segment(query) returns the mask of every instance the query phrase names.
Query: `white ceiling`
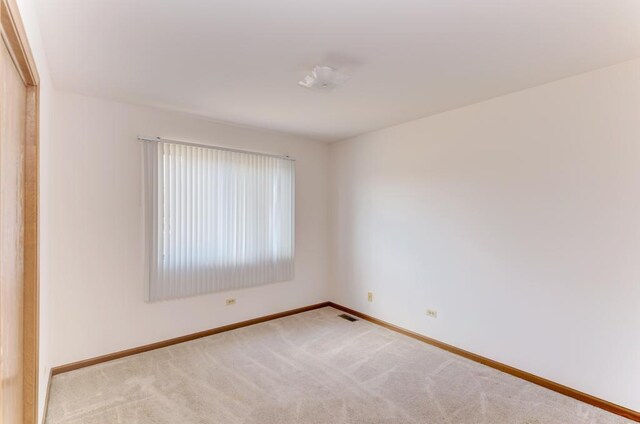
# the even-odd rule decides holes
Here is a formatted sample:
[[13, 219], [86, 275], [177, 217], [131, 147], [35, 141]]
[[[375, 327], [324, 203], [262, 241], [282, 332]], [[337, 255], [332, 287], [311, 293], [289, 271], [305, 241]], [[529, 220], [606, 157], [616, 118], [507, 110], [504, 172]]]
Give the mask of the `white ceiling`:
[[[222, 121], [283, 131], [329, 141], [347, 137], [451, 109], [640, 56], [640, 0], [156, 0], [39, 0], [38, 6], [47, 56], [54, 83], [59, 89], [183, 111]], [[332, 66], [352, 77], [348, 82], [329, 93], [313, 92], [296, 85], [316, 64]]]

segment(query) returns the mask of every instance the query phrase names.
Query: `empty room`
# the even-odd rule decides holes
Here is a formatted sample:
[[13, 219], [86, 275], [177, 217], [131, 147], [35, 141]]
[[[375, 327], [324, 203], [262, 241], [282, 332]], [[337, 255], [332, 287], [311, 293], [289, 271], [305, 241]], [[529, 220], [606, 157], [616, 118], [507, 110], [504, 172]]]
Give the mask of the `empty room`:
[[640, 422], [640, 0], [0, 0], [0, 424], [623, 424]]

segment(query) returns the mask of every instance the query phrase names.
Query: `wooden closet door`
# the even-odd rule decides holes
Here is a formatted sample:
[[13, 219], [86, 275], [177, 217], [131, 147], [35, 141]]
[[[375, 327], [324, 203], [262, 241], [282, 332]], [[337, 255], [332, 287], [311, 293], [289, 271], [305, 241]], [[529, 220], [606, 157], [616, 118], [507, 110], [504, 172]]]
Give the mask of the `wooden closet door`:
[[27, 90], [20, 74], [13, 61], [3, 40], [0, 47], [0, 248], [0, 376], [1, 380], [0, 395], [1, 414], [0, 421], [4, 424], [23, 423], [23, 377], [24, 285], [24, 168]]
[[37, 420], [38, 363], [39, 285], [38, 276], [38, 184], [39, 78], [15, 0], [0, 0], [0, 251], [0, 424], [35, 424]]

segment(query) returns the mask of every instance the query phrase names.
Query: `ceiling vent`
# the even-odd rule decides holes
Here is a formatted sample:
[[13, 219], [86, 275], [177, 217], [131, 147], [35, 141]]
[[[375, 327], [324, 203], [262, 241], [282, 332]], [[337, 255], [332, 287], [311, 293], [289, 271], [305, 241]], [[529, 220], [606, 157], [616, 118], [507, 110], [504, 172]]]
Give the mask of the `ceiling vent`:
[[326, 66], [315, 66], [310, 75], [308, 75], [302, 80], [298, 82], [299, 85], [306, 88], [318, 91], [329, 91], [347, 81], [350, 77], [337, 71], [333, 68]]

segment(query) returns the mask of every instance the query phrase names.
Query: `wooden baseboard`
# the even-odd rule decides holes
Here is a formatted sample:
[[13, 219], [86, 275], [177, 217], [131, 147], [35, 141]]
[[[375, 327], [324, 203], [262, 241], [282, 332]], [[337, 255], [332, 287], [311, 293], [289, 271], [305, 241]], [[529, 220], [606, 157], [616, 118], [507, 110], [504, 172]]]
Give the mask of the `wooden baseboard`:
[[466, 358], [551, 390], [602, 409], [635, 421], [640, 423], [640, 412], [629, 409], [549, 380], [473, 353], [411, 331], [333, 302], [329, 302], [329, 306], [391, 330]]
[[635, 421], [640, 423], [640, 412], [629, 409], [549, 380], [473, 353], [411, 331], [344, 306], [331, 302], [324, 302], [317, 304], [265, 316], [187, 335], [146, 345], [56, 367], [51, 369], [45, 402], [44, 415], [46, 415], [51, 377], [58, 374], [148, 351], [252, 325], [320, 308], [329, 306], [391, 330], [442, 349], [538, 385], [591, 405]]
[[62, 373], [105, 362], [161, 348], [232, 330], [264, 322], [324, 307], [329, 306], [329, 301], [316, 304], [260, 317], [203, 331], [141, 346], [112, 353], [52, 368], [52, 375], [56, 375]]

